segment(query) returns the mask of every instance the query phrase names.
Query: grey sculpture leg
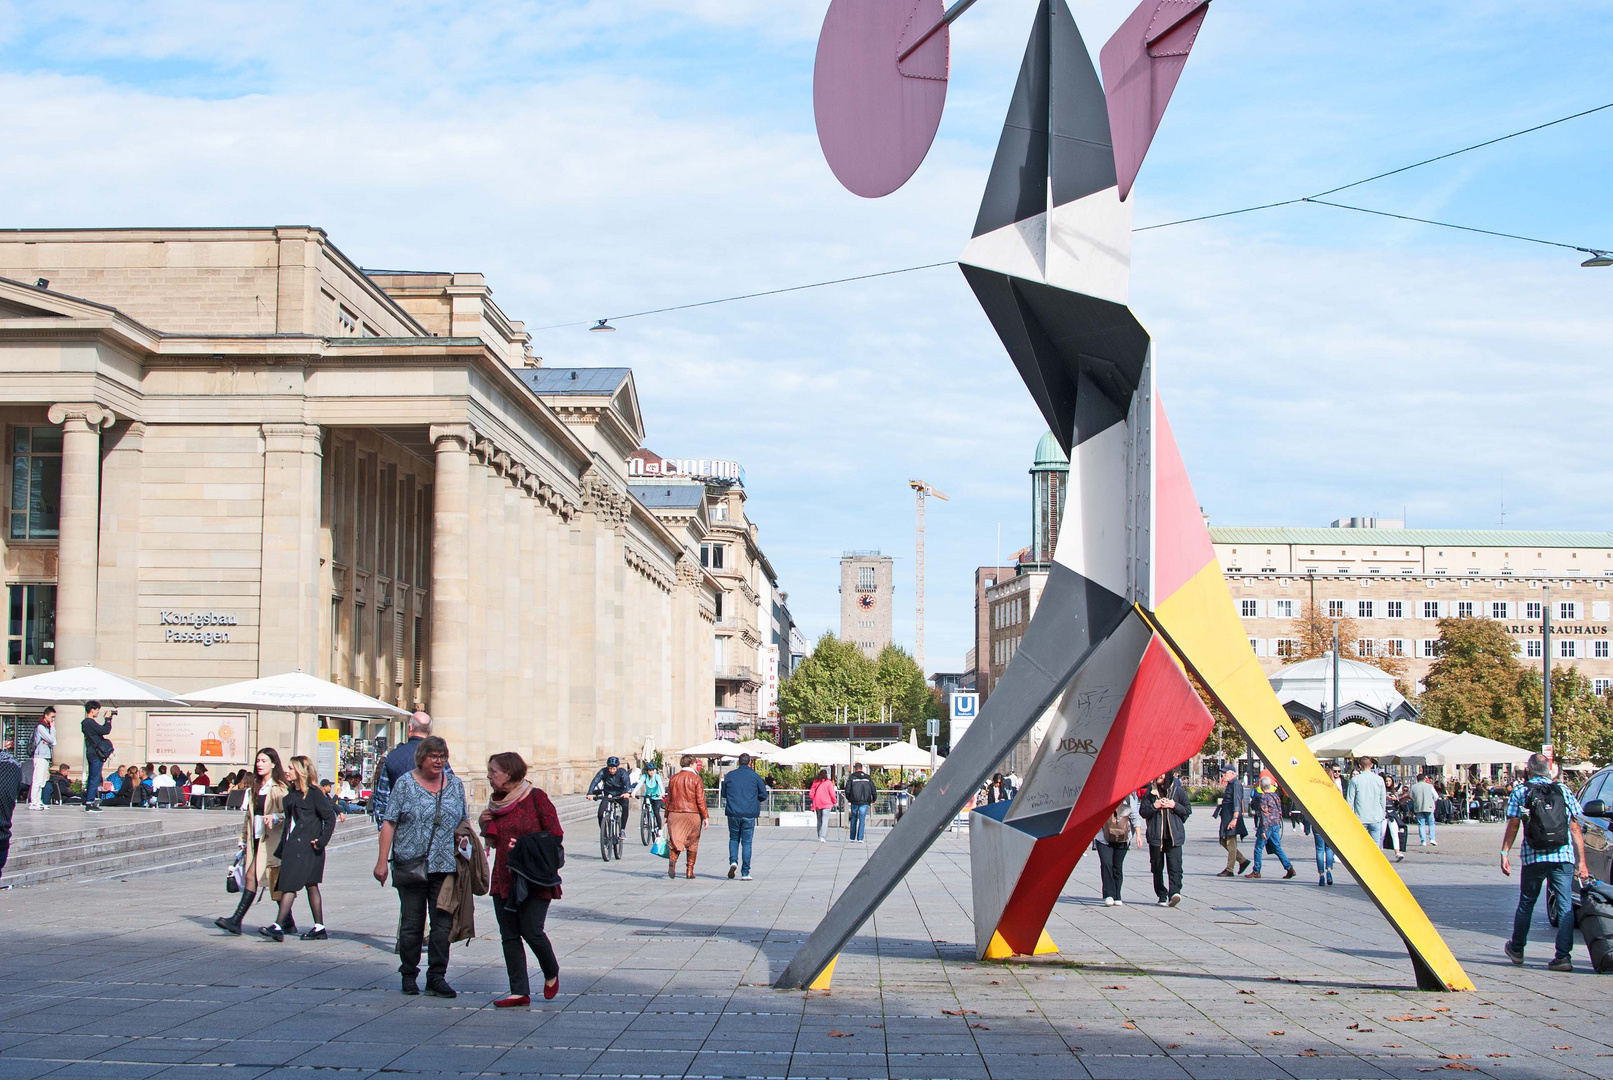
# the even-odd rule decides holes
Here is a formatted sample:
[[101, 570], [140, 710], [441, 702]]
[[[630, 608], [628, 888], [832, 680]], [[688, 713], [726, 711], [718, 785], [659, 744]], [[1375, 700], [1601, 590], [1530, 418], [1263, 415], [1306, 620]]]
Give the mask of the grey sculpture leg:
[[1090, 656], [1131, 610], [1122, 599], [1059, 564], [1055, 564], [1040, 602], [1017, 653], [967, 733], [890, 834], [877, 848], [773, 985], [779, 988], [809, 987], [989, 777], [992, 770], [1057, 699]]

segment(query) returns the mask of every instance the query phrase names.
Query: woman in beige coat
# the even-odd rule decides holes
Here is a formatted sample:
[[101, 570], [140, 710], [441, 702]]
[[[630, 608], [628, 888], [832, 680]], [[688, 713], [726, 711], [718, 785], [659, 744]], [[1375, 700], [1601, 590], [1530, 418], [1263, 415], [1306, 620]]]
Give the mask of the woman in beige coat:
[[288, 789], [278, 752], [270, 746], [258, 751], [255, 761], [254, 775], [247, 783], [248, 795], [244, 802], [244, 818], [239, 843], [244, 854], [245, 879], [239, 904], [233, 915], [216, 919], [214, 924], [229, 933], [240, 935], [242, 919], [254, 901], [259, 889], [273, 884], [272, 879], [279, 865], [273, 853], [279, 848], [284, 820], [283, 801]]

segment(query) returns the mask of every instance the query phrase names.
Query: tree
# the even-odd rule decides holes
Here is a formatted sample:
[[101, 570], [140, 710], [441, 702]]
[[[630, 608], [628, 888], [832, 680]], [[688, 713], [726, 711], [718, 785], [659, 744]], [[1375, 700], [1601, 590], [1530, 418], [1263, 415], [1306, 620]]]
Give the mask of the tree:
[[1198, 752], [1200, 756], [1217, 757], [1229, 760], [1243, 755], [1247, 748], [1247, 742], [1236, 726], [1231, 723], [1196, 676], [1189, 672], [1187, 677], [1212, 717], [1213, 725], [1210, 734]]
[[1500, 623], [1488, 619], [1446, 618], [1438, 621], [1440, 636], [1435, 646], [1436, 658], [1424, 679], [1424, 691], [1419, 700], [1422, 722], [1452, 732], [1465, 731], [1527, 747], [1529, 728], [1525, 691], [1531, 680], [1538, 691], [1539, 679], [1516, 658], [1512, 640]]
[[[886, 645], [876, 662], [875, 676], [878, 705], [889, 709], [890, 721], [903, 724], [902, 739], [906, 739], [912, 730], [924, 737], [927, 719], [941, 714], [935, 695], [913, 657], [898, 646]], [[878, 719], [877, 710], [869, 719]]]
[[1346, 616], [1332, 618], [1323, 614], [1320, 605], [1311, 600], [1292, 624], [1292, 632], [1298, 640], [1297, 654], [1282, 659], [1285, 664], [1322, 657], [1333, 648], [1335, 622], [1340, 657], [1357, 660], [1379, 668], [1394, 677], [1398, 692], [1411, 698], [1413, 689], [1406, 677], [1407, 663], [1406, 658], [1375, 653], [1365, 654], [1359, 649], [1360, 632], [1354, 620]]
[[[1551, 673], [1552, 699], [1552, 740], [1555, 759], [1566, 764], [1584, 760], [1605, 761], [1613, 744], [1613, 705], [1604, 697], [1595, 693], [1590, 680], [1573, 666], [1554, 666]], [[1544, 743], [1544, 698], [1541, 678], [1531, 668], [1524, 668], [1527, 673], [1521, 688], [1525, 706], [1526, 724], [1516, 745], [1531, 749]]]
[[853, 644], [826, 632], [820, 637], [812, 652], [779, 687], [779, 705], [782, 727], [793, 737], [798, 737], [801, 723], [836, 723], [838, 710], [849, 707], [853, 717], [861, 712], [877, 719], [880, 703], [876, 664], [870, 660]]

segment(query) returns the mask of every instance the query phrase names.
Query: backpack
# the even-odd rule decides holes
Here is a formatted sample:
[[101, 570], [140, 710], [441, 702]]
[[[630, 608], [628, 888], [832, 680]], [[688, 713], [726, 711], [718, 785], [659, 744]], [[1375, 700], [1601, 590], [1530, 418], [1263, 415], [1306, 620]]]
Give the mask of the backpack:
[[848, 782], [846, 792], [847, 801], [853, 805], [865, 805], [873, 803], [877, 795], [870, 777], [859, 775], [853, 775]]
[[1525, 837], [1530, 847], [1537, 852], [1554, 850], [1569, 844], [1569, 820], [1566, 801], [1561, 785], [1554, 783], [1542, 784], [1531, 784], [1523, 802], [1525, 818]]
[[1121, 846], [1127, 842], [1131, 834], [1131, 825], [1126, 803], [1122, 802], [1112, 813], [1103, 826], [1103, 837], [1113, 846]]

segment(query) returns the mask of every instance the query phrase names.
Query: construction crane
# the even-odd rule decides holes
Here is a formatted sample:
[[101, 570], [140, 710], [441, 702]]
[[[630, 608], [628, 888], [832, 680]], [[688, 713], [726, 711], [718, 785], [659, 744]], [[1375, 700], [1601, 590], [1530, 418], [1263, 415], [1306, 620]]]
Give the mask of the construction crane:
[[927, 496], [950, 502], [949, 497], [924, 480], [912, 479], [909, 484], [916, 494], [916, 639], [915, 658], [922, 674], [925, 670], [925, 646], [924, 637], [925, 615], [924, 578], [925, 568], [925, 501]]

